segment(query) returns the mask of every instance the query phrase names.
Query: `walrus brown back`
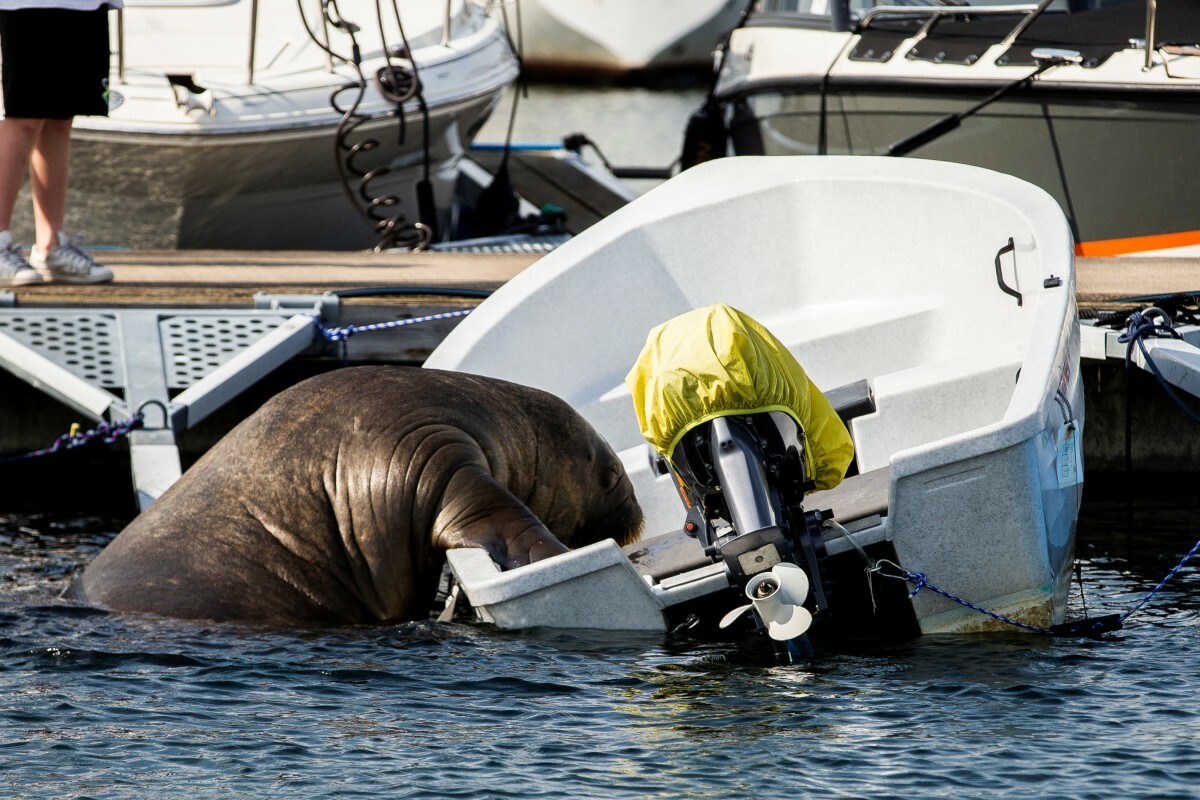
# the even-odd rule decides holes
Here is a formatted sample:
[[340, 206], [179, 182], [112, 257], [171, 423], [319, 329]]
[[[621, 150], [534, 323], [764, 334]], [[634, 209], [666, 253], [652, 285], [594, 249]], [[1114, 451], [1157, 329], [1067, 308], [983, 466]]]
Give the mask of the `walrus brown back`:
[[433, 600], [446, 544], [486, 547], [499, 562], [513, 566], [561, 551], [563, 542], [578, 546], [610, 536], [624, 543], [638, 537], [642, 515], [620, 462], [607, 444], [567, 403], [539, 390], [481, 376], [404, 367], [361, 367], [338, 370], [303, 382], [277, 395], [223, 438], [151, 507], [136, 518], [72, 583], [65, 596], [103, 608], [176, 617], [285, 624], [390, 622], [425, 617]]

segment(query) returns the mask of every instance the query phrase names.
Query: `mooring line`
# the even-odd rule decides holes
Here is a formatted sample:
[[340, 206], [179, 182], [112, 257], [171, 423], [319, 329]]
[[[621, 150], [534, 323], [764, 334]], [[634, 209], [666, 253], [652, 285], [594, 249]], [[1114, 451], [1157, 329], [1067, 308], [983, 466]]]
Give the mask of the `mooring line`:
[[[1146, 594], [1134, 607], [1120, 615], [1106, 615], [1101, 617], [1089, 618], [1051, 628], [1043, 628], [1022, 622], [989, 610], [946, 591], [929, 582], [924, 573], [909, 571], [887, 559], [880, 559], [875, 562], [871, 570], [885, 577], [903, 580], [915, 584], [909, 595], [910, 599], [914, 597], [925, 587], [943, 597], [1001, 622], [1033, 632], [1053, 636], [1064, 636], [1091, 635], [1118, 630], [1128, 618], [1145, 606], [1187, 563], [1200, 549], [1199, 539], [1182, 558], [1151, 591]], [[892, 574], [881, 569], [885, 564], [895, 569], [900, 574]]]
[[127, 419], [115, 423], [101, 422], [93, 429], [81, 432], [77, 430], [78, 426], [73, 426], [71, 431], [57, 438], [49, 447], [16, 456], [0, 458], [0, 464], [19, 462], [62, 452], [92, 443], [99, 440], [106, 444], [111, 444], [144, 426], [144, 415], [140, 412]]
[[343, 364], [348, 362], [347, 342], [355, 334], [391, 329], [426, 322], [462, 317], [471, 313], [474, 309], [465, 309], [451, 312], [446, 312], [419, 317], [395, 320], [359, 326], [353, 325], [338, 327], [328, 327], [323, 324], [316, 315], [312, 315], [313, 323], [318, 332], [327, 340], [341, 345], [341, 357]]
[[[127, 436], [135, 430], [144, 426], [144, 414], [140, 409], [128, 419], [117, 422], [101, 422], [92, 430], [78, 432], [78, 425], [73, 425], [71, 431], [57, 438], [50, 446], [24, 454], [0, 458], [0, 464], [14, 463], [62, 452], [92, 443], [99, 440], [109, 445]], [[325, 327], [316, 315], [311, 315], [315, 327], [324, 338], [332, 342], [341, 343], [343, 364], [347, 360], [346, 343], [356, 333], [371, 332], [438, 320], [461, 317], [471, 313], [473, 308], [412, 318], [396, 320], [359, 326]], [[166, 409], [161, 401], [152, 400], [142, 404], [142, 408], [148, 405], [158, 405], [163, 411], [165, 425]]]

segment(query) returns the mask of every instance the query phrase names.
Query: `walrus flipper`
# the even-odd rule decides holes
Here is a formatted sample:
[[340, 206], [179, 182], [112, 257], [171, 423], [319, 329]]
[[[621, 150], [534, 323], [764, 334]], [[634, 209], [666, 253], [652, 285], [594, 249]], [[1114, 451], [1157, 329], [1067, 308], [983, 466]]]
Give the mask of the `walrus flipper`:
[[458, 471], [446, 493], [445, 501], [434, 525], [434, 545], [442, 550], [478, 546], [488, 551], [492, 559], [504, 569], [511, 569], [566, 552], [568, 548], [518, 499], [485, 470], [466, 468]]

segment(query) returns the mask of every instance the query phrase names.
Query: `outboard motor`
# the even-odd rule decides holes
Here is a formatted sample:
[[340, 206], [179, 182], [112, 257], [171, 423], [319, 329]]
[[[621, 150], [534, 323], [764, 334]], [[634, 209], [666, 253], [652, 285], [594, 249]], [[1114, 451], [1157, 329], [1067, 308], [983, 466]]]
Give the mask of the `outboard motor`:
[[684, 529], [699, 540], [710, 556], [723, 560], [731, 576], [740, 584], [784, 561], [804, 565], [811, 575], [817, 612], [828, 608], [819, 574], [819, 559], [825, 557], [821, 536], [813, 535], [827, 515], [803, 511], [803, 495], [814, 487], [805, 473], [803, 433], [792, 417], [778, 410], [749, 415], [721, 416], [695, 427], [676, 450], [670, 464], [694, 498]]
[[816, 488], [830, 488], [840, 482], [854, 454], [846, 427], [788, 350], [754, 320], [725, 304], [691, 311], [655, 328], [627, 380], [645, 437], [668, 462], [686, 509], [684, 531], [698, 539], [709, 557], [724, 564], [729, 582], [751, 602], [729, 612], [720, 623], [725, 628], [752, 608], [762, 628], [791, 659], [810, 652], [804, 634], [815, 617], [829, 614], [828, 590], [820, 568], [825, 555], [820, 528], [828, 513], [804, 510], [804, 494]]
[[[805, 633], [815, 616], [828, 615], [828, 589], [820, 566], [826, 554], [820, 528], [828, 513], [803, 510], [803, 496], [815, 486], [805, 473], [804, 436], [794, 418], [780, 410], [753, 414], [721, 416], [696, 426], [684, 436], [670, 461], [688, 511], [684, 531], [698, 539], [709, 556], [724, 563], [732, 585], [742, 588], [752, 604], [735, 609], [721, 621], [721, 627], [727, 627], [752, 607], [769, 636], [785, 644]], [[787, 646], [789, 654], [798, 649], [807, 653], [806, 641]], [[797, 568], [797, 572], [780, 572], [780, 568]]]

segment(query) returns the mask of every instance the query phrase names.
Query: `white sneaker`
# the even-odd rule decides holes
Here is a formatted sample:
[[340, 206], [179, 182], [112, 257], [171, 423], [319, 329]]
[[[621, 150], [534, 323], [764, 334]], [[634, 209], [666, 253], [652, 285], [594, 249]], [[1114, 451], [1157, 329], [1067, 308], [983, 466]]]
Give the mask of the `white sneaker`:
[[58, 246], [52, 248], [44, 255], [36, 247], [32, 250], [29, 262], [45, 281], [84, 284], [101, 283], [111, 281], [113, 277], [111, 270], [99, 264], [89, 255], [78, 248], [74, 239], [61, 232], [57, 233]]
[[0, 236], [0, 286], [9, 286], [39, 284], [43, 282], [42, 276], [34, 270], [24, 256], [20, 245], [15, 243], [10, 231], [1, 231]]

